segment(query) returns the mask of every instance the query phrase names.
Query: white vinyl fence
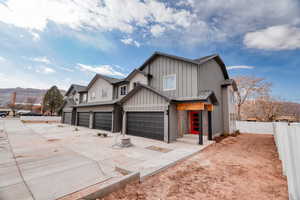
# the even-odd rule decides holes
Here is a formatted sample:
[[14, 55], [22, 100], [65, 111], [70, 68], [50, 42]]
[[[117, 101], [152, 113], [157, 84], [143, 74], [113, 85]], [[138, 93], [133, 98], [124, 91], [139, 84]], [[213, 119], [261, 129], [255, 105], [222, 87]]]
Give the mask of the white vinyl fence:
[[237, 121], [236, 124], [236, 128], [242, 133], [246, 133], [263, 134], [273, 134], [273, 123], [271, 122], [255, 122], [241, 121]]
[[300, 124], [298, 123], [291, 124], [285, 123], [275, 122], [277, 123], [273, 123], [274, 132], [274, 136], [279, 155], [279, 157], [282, 162], [283, 169], [283, 173], [287, 176], [288, 183], [289, 199], [292, 200], [300, 200]]
[[59, 116], [22, 116], [21, 115], [20, 120], [24, 121], [41, 122], [59, 122], [61, 121], [61, 117]]

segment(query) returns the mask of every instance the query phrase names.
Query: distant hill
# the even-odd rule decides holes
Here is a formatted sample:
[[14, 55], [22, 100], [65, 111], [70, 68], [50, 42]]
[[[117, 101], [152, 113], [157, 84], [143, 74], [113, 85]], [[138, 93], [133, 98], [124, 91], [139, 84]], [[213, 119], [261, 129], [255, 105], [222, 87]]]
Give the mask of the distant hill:
[[[13, 92], [16, 92], [16, 102], [19, 103], [26, 103], [27, 99], [27, 98], [32, 97], [37, 99], [35, 103], [41, 103], [44, 95], [45, 94], [47, 90], [30, 88], [22, 88], [18, 87], [16, 88], [7, 88], [1, 89], [0, 87], [0, 106], [4, 106], [11, 101], [11, 94], [12, 96]], [[62, 89], [61, 91], [64, 96], [65, 92], [64, 89], [63, 91]]]

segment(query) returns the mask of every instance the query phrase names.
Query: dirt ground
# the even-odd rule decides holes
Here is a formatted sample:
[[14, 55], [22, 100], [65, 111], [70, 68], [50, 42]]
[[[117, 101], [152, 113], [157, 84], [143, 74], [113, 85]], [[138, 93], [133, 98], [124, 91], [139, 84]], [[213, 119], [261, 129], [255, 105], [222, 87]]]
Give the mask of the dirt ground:
[[288, 199], [287, 184], [286, 178], [282, 176], [281, 170], [281, 166], [275, 146], [273, 136], [269, 135], [242, 134], [235, 137], [229, 137], [216, 144], [212, 145], [200, 153], [160, 173], [149, 178], [143, 182], [128, 185], [123, 189], [113, 193], [103, 199], [106, 200], [113, 200], [117, 199], [128, 200], [141, 200], [145, 199], [150, 200], [168, 199], [173, 200], [198, 199], [213, 200], [231, 200], [235, 199], [242, 200], [275, 200]]

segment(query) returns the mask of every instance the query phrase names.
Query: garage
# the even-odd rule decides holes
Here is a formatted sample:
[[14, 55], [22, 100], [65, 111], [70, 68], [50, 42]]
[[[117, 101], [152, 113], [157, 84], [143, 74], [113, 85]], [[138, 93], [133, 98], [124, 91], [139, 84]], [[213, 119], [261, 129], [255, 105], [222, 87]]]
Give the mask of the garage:
[[77, 125], [80, 126], [89, 127], [90, 115], [90, 113], [88, 112], [78, 112], [78, 118]]
[[160, 140], [164, 140], [164, 112], [127, 112], [127, 120], [126, 129], [127, 127], [126, 133], [129, 135], [139, 136], [154, 139]]
[[63, 123], [67, 124], [71, 124], [72, 118], [72, 113], [70, 112], [64, 112], [63, 115]]
[[110, 131], [112, 130], [112, 112], [95, 112], [94, 115], [94, 128], [97, 129], [105, 130]]

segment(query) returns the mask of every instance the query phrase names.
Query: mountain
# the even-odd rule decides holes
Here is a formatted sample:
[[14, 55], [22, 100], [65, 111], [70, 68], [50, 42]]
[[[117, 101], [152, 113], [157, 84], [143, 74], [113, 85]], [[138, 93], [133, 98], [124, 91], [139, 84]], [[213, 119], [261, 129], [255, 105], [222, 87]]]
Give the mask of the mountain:
[[[26, 103], [27, 99], [30, 98], [36, 98], [36, 102], [34, 103], [41, 103], [44, 95], [45, 94], [47, 90], [30, 88], [22, 88], [18, 87], [16, 88], [3, 88], [5, 89], [0, 88], [0, 106], [6, 106], [10, 101], [11, 103], [11, 97], [14, 92], [16, 92], [16, 102], [19, 103]], [[66, 94], [64, 90], [61, 90], [62, 95]]]

